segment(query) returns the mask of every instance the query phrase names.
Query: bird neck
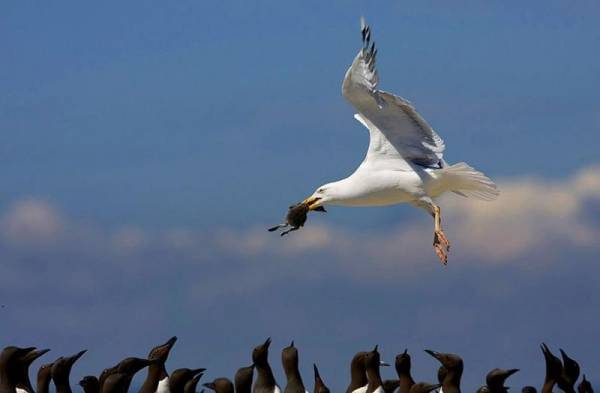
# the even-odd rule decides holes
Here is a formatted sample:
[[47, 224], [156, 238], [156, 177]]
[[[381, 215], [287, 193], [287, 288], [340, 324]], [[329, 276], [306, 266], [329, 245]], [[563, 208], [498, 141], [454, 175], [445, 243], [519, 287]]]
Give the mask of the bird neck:
[[362, 364], [358, 364], [358, 362], [352, 362], [351, 367], [351, 383], [350, 387], [354, 389], [364, 386], [367, 384], [366, 370]]
[[160, 381], [168, 376], [164, 363], [153, 363], [148, 366], [148, 370], [146, 379], [143, 384], [140, 390], [140, 393], [151, 393], [156, 392], [159, 382]]
[[540, 393], [552, 393], [555, 382], [553, 379], [546, 378], [542, 387]]
[[399, 393], [409, 393], [410, 389], [414, 384], [415, 383], [409, 371], [405, 372], [398, 372], [399, 376]]
[[460, 393], [460, 384], [461, 380], [462, 372], [451, 371], [449, 370], [443, 381], [442, 386], [444, 393]]
[[370, 393], [374, 391], [383, 384], [380, 374], [379, 369], [379, 367], [368, 367], [366, 371], [367, 379], [368, 380], [367, 393]]
[[270, 366], [267, 362], [266, 364], [256, 364], [256, 368], [258, 376], [257, 379], [257, 385], [272, 386], [276, 384], [274, 376]]
[[36, 393], [47, 393], [49, 392], [50, 378], [49, 376], [47, 377], [38, 378], [37, 383], [36, 389]]

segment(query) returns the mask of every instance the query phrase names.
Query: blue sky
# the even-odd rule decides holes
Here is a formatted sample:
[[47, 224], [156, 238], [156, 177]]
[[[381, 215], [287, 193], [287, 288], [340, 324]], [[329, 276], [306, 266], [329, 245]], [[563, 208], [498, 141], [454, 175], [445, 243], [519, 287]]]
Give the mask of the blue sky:
[[[346, 364], [352, 353], [379, 343], [389, 358], [406, 347], [416, 352], [425, 347], [462, 353], [467, 360], [465, 385], [474, 389], [492, 367], [521, 367], [512, 385], [541, 384], [542, 367], [538, 344], [543, 340], [572, 352], [598, 378], [588, 341], [598, 339], [598, 272], [600, 210], [598, 157], [600, 65], [599, 6], [594, 2], [455, 2], [451, 6], [437, 2], [161, 2], [103, 2], [99, 5], [65, 1], [60, 4], [4, 3], [0, 6], [0, 87], [0, 247], [4, 260], [0, 274], [4, 340], [53, 347], [53, 355], [91, 348], [75, 374], [99, 370], [126, 354], [144, 354], [148, 347], [174, 334], [180, 335], [172, 365], [199, 365], [224, 376], [249, 360], [249, 349], [272, 334], [276, 350], [294, 338], [300, 347], [307, 381], [312, 360], [322, 364], [324, 378], [338, 391], [346, 383]], [[455, 245], [448, 269], [437, 267], [430, 245], [429, 218], [407, 206], [366, 209], [332, 208], [327, 216], [313, 217], [300, 235], [282, 242], [262, 229], [279, 221], [288, 205], [307, 196], [320, 184], [349, 174], [363, 157], [368, 136], [340, 94], [341, 78], [360, 45], [358, 18], [364, 14], [374, 30], [382, 88], [408, 98], [446, 141], [448, 162], [467, 161], [496, 179], [507, 193], [496, 205], [476, 208], [449, 200], [446, 206], [455, 209], [447, 229]], [[434, 380], [434, 363], [421, 353], [414, 361], [419, 379]], [[350, 239], [372, 245], [351, 252]]]

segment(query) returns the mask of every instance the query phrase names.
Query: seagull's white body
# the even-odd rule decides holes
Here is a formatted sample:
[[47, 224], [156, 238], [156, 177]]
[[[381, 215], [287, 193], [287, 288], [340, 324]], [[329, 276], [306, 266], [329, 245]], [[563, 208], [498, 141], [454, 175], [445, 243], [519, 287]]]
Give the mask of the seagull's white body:
[[442, 139], [419, 114], [410, 102], [398, 96], [378, 89], [379, 80], [375, 62], [377, 52], [371, 43], [370, 28], [361, 19], [361, 29], [363, 37], [363, 45], [345, 75], [342, 87], [342, 93], [358, 112], [354, 117], [369, 130], [370, 137], [369, 148], [363, 161], [353, 174], [342, 180], [323, 185], [310, 197], [304, 201], [312, 208], [325, 204], [351, 206], [377, 206], [410, 203], [426, 210], [436, 217], [436, 235], [445, 238], [440, 227], [439, 208], [432, 200], [448, 190], [462, 196], [488, 200], [495, 199], [499, 193], [494, 183], [488, 178], [465, 163], [449, 165], [443, 159], [445, 145]]

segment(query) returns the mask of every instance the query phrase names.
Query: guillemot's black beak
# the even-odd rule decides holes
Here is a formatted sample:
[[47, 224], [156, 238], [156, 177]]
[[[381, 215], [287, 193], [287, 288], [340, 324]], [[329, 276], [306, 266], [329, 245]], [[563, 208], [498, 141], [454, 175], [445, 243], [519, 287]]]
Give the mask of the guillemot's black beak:
[[264, 343], [263, 342], [263, 346], [266, 348], [270, 348], [269, 347], [271, 343], [271, 337], [268, 337]]

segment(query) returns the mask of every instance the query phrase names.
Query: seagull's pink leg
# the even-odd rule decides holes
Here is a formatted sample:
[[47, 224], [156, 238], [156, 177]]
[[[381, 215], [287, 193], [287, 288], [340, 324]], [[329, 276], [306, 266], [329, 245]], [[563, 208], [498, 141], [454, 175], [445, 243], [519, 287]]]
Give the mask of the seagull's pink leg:
[[441, 210], [439, 206], [433, 204], [434, 220], [434, 237], [433, 244], [434, 250], [439, 258], [442, 264], [445, 265], [447, 264], [448, 254], [450, 247], [449, 242], [441, 228]]

